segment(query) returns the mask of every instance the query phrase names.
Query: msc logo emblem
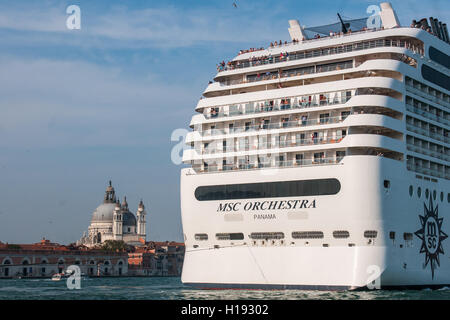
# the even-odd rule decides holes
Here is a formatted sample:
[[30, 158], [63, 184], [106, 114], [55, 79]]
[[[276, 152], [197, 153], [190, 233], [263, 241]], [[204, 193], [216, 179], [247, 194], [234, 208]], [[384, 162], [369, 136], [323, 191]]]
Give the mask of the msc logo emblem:
[[438, 218], [438, 204], [434, 208], [431, 193], [430, 195], [428, 208], [424, 202], [424, 216], [419, 216], [422, 228], [415, 232], [415, 235], [422, 240], [422, 245], [419, 253], [425, 253], [425, 258], [424, 269], [429, 263], [431, 270], [433, 280], [434, 278], [434, 271], [440, 264], [439, 255], [444, 253], [442, 245], [442, 241], [449, 237], [442, 230], [443, 218]]

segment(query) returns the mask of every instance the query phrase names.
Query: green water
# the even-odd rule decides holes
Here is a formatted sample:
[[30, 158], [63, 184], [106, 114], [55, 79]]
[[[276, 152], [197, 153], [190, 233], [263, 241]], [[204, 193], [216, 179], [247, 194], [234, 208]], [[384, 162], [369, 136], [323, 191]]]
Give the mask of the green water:
[[333, 300], [342, 299], [348, 300], [357, 299], [371, 300], [376, 299], [450, 299], [450, 288], [435, 290], [426, 289], [422, 290], [404, 290], [390, 291], [382, 290], [357, 292], [339, 291], [272, 290], [270, 291], [256, 290], [198, 290], [182, 285], [180, 278], [166, 277], [144, 278], [128, 278], [89, 278], [81, 280], [81, 290], [68, 290], [65, 279], [57, 282], [47, 279], [26, 279], [0, 280], [0, 300], [42, 299], [47, 300], [61, 299], [66, 300], [92, 300], [96, 299], [121, 300], [136, 300], [140, 299], [163, 300], [176, 300], [193, 299], [197, 300], [212, 299], [272, 299], [276, 300], [329, 299]]

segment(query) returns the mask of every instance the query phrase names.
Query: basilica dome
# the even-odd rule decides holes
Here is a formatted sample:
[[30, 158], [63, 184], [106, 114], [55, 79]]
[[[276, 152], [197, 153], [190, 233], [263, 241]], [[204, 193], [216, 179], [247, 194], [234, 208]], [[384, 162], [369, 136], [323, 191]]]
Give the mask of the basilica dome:
[[103, 203], [93, 212], [91, 222], [113, 222], [113, 216], [115, 207], [115, 203]]
[[145, 218], [146, 212], [142, 201], [139, 203], [136, 215], [131, 212], [128, 206], [126, 197], [123, 198], [123, 202], [121, 204], [110, 181], [105, 193], [103, 203], [98, 206], [92, 214], [91, 223], [88, 229], [88, 234], [84, 234], [82, 238], [77, 243], [89, 246], [96, 246], [110, 240], [124, 241], [126, 243], [135, 245], [140, 244], [146, 239], [145, 223], [146, 224]]
[[136, 226], [136, 219], [134, 215], [134, 214], [129, 211], [124, 211], [126, 212], [122, 212], [123, 218], [122, 216], [123, 222], [123, 226]]

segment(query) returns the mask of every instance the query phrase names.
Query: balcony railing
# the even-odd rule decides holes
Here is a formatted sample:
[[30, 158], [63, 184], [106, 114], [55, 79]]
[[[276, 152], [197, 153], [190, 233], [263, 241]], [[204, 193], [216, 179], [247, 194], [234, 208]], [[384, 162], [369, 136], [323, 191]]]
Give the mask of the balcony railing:
[[421, 166], [412, 162], [407, 162], [407, 169], [411, 171], [418, 172], [424, 174], [433, 176], [441, 178], [450, 179], [450, 173], [446, 173], [446, 172]]
[[421, 135], [425, 136], [450, 144], [450, 139], [449, 137], [442, 134], [430, 132], [429, 130], [424, 130], [426, 129], [421, 128], [409, 123], [407, 123], [406, 126], [407, 130], [414, 132]]
[[[361, 42], [346, 44], [339, 46], [320, 49], [314, 49], [305, 51], [289, 53], [288, 56], [282, 55], [268, 56], [263, 58], [259, 58], [229, 62], [229, 64], [224, 66], [219, 66], [218, 72], [240, 69], [263, 65], [274, 64], [281, 62], [291, 61], [317, 57], [327, 56], [337, 54], [350, 52], [381, 47], [399, 47], [406, 48], [414, 52], [414, 53], [423, 54], [423, 49], [419, 46], [417, 46], [408, 41], [400, 40], [395, 40], [382, 39], [378, 40], [364, 41]], [[307, 41], [312, 41], [329, 39], [330, 37], [309, 40]]]
[[442, 123], [448, 125], [450, 125], [450, 120], [448, 120], [445, 118], [437, 115], [418, 108], [413, 106], [409, 104], [406, 104], [406, 109], [409, 111], [422, 116], [428, 119]]
[[[339, 123], [343, 122], [347, 118], [344, 116], [338, 116], [334, 117], [329, 117], [317, 118], [308, 120], [304, 118], [303, 119], [284, 121], [280, 121], [268, 123], [263, 122], [259, 124], [236, 126], [224, 129], [209, 129], [204, 131], [200, 133], [203, 137], [210, 136], [224, 135], [228, 134], [239, 133], [247, 133], [264, 130], [281, 129], [299, 127], [305, 127]], [[350, 112], [348, 115], [354, 114]]]
[[221, 85], [226, 85], [226, 86], [239, 84], [246, 83], [250, 83], [269, 80], [274, 80], [286, 78], [294, 76], [298, 76], [314, 74], [339, 70], [343, 70], [353, 68], [353, 61], [348, 61], [346, 62], [342, 62], [320, 65], [316, 65], [305, 67], [285, 70], [280, 73], [271, 73], [259, 75], [260, 76], [255, 75], [246, 77], [246, 79], [240, 79], [228, 80], [220, 82]]
[[[305, 146], [317, 145], [324, 144], [332, 144], [341, 142], [345, 136], [340, 136], [336, 137], [323, 138], [317, 137], [306, 139], [297, 139], [294, 141], [288, 141], [266, 142], [255, 144], [244, 143], [233, 146], [228, 146], [220, 149], [214, 145], [210, 145], [203, 149], [203, 154], [217, 154], [229, 152], [239, 152], [246, 151], [263, 150], [267, 150], [292, 147]], [[198, 148], [196, 148], [197, 152], [201, 153]]]
[[205, 119], [212, 119], [244, 115], [265, 113], [282, 111], [308, 108], [335, 105], [339, 104], [343, 104], [350, 100], [351, 96], [347, 96], [342, 98], [326, 98], [309, 101], [309, 96], [307, 97], [303, 97], [302, 100], [297, 103], [293, 104], [290, 103], [286, 104], [277, 104], [271, 105], [267, 103], [262, 106], [245, 107], [245, 110], [230, 110], [229, 113], [220, 112], [212, 113], [204, 113]]
[[450, 102], [442, 99], [436, 96], [430, 94], [414, 87], [411, 85], [407, 83], [405, 85], [406, 90], [431, 101], [437, 104], [445, 106], [448, 109], [450, 109]]
[[295, 159], [283, 161], [261, 162], [257, 164], [240, 163], [232, 164], [225, 164], [221, 166], [215, 165], [210, 165], [206, 166], [203, 170], [197, 169], [196, 171], [201, 173], [214, 172], [226, 171], [239, 170], [255, 170], [269, 168], [290, 168], [310, 166], [328, 165], [339, 164], [344, 157], [330, 157], [328, 158], [306, 159]]
[[443, 152], [434, 151], [429, 149], [418, 146], [408, 143], [407, 146], [407, 150], [437, 158], [446, 161], [450, 161], [450, 156]]

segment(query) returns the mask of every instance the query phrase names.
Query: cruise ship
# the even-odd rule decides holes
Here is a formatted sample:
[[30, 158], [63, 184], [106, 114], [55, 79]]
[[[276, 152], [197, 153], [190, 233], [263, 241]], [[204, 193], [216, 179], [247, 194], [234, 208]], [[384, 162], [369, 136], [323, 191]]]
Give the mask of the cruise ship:
[[232, 61], [219, 63], [216, 75], [204, 91], [189, 125], [192, 130], [186, 135], [182, 161], [189, 166], [181, 170], [180, 182], [182, 223], [186, 249], [182, 278], [184, 284], [203, 289], [283, 289], [348, 290], [382, 288], [436, 288], [450, 285], [450, 148], [449, 126], [450, 122], [449, 38], [446, 24], [433, 17], [419, 17], [408, 26], [401, 26], [391, 3], [381, 3], [379, 13], [369, 18], [349, 20], [338, 15], [334, 24], [318, 27], [303, 27], [298, 20], [289, 20], [290, 41], [275, 41], [266, 48], [243, 49]]

